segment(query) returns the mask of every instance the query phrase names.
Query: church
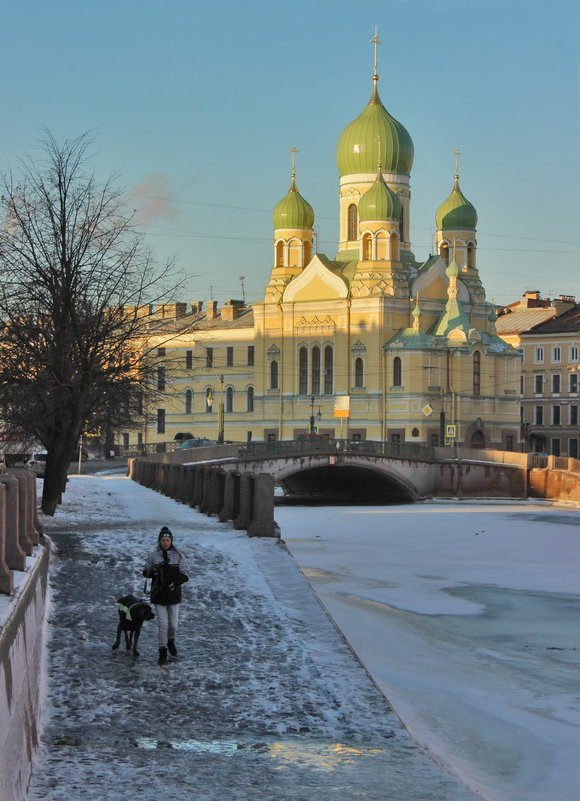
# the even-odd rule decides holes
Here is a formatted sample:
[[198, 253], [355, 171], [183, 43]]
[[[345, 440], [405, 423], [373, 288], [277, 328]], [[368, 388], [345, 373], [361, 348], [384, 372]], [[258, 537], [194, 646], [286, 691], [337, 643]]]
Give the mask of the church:
[[[248, 306], [239, 301], [170, 304], [152, 311], [150, 340], [157, 345], [160, 396], [137, 440], [141, 444], [168, 442], [185, 433], [220, 441], [278, 441], [313, 435], [360, 440], [520, 450], [520, 353], [495, 333], [496, 308], [487, 301], [478, 268], [475, 208], [460, 189], [457, 158], [452, 190], [435, 212], [437, 252], [422, 263], [416, 260], [411, 244], [411, 174], [415, 149], [409, 132], [385, 107], [380, 97], [376, 37], [370, 99], [360, 114], [343, 129], [337, 144], [339, 226], [337, 252], [330, 256], [316, 252], [314, 230], [315, 212], [298, 188], [294, 160], [288, 191], [274, 209], [272, 263], [262, 299]], [[127, 447], [136, 433], [122, 434]]]

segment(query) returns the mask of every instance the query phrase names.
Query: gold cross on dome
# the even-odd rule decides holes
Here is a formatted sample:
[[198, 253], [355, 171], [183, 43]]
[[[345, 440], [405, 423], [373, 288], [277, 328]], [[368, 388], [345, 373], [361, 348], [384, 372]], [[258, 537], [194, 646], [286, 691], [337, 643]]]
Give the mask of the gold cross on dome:
[[457, 146], [454, 152], [455, 160], [455, 177], [458, 178], [459, 176], [459, 156], [462, 154]]
[[378, 37], [378, 29], [375, 25], [375, 33], [373, 37], [370, 41], [374, 46], [374, 76], [378, 76], [378, 45], [381, 43]]
[[295, 177], [296, 158], [296, 154], [298, 151], [296, 147], [293, 147], [289, 149], [292, 154], [292, 177]]

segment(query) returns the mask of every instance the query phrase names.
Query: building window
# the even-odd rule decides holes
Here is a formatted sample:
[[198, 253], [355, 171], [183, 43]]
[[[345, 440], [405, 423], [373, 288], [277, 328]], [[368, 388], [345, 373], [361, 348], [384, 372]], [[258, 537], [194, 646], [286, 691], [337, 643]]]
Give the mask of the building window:
[[226, 349], [226, 366], [230, 367], [233, 366], [234, 362], [234, 348], [230, 346], [229, 345]]
[[193, 398], [193, 393], [191, 389], [187, 389], [185, 393], [185, 414], [192, 414]]
[[480, 395], [481, 385], [481, 355], [477, 350], [473, 357], [473, 395]]
[[551, 455], [558, 457], [561, 455], [560, 438], [555, 438], [551, 439]]
[[571, 373], [569, 376], [569, 392], [572, 394], [578, 394], [578, 373]]
[[254, 346], [248, 346], [247, 351], [247, 365], [250, 366], [254, 366]]
[[393, 361], [393, 386], [398, 387], [402, 387], [402, 363], [400, 357], [395, 357]]
[[166, 367], [157, 367], [157, 391], [165, 391], [166, 385]]
[[308, 394], [308, 355], [306, 347], [301, 347], [299, 351], [299, 394], [304, 395]]
[[226, 396], [225, 411], [230, 413], [234, 411], [234, 390], [231, 386], [226, 388]]
[[575, 363], [579, 361], [579, 350], [578, 346], [570, 346], [569, 353], [569, 361]]
[[372, 260], [372, 241], [370, 233], [364, 233], [362, 240], [362, 260]]
[[349, 241], [353, 241], [357, 240], [358, 236], [358, 221], [357, 208], [356, 204], [350, 204], [347, 213], [348, 219], [347, 230], [348, 228], [347, 237]]
[[505, 447], [506, 451], [514, 451], [514, 436], [512, 435], [506, 435], [506, 442]]
[[206, 350], [206, 367], [210, 368], [213, 367], [213, 347], [207, 347]]
[[275, 360], [273, 360], [270, 365], [270, 388], [275, 390], [279, 388], [279, 375], [278, 362]]
[[569, 413], [570, 417], [569, 421], [571, 425], [577, 425], [578, 423], [578, 406], [576, 405], [572, 405], [569, 407], [570, 411]]
[[442, 243], [440, 246], [440, 256], [445, 263], [449, 265], [449, 245], [446, 243]]
[[543, 363], [544, 361], [544, 351], [543, 347], [539, 346], [535, 347], [534, 355], [534, 359], [535, 363]]
[[523, 396], [525, 393], [525, 385], [524, 376], [523, 373], [520, 377], [520, 394]]
[[558, 346], [554, 346], [552, 350], [552, 361], [555, 362], [560, 362], [561, 360], [561, 348]]
[[191, 350], [187, 350], [185, 356], [186, 356], [185, 361], [185, 369], [190, 370], [193, 368], [193, 351]]
[[122, 434], [123, 444], [123, 448], [127, 449], [128, 448], [130, 443], [129, 440], [129, 433], [124, 433]]
[[439, 435], [437, 434], [430, 434], [429, 438], [430, 446], [433, 447], [438, 447], [439, 445]]
[[205, 413], [212, 413], [213, 401], [213, 392], [212, 388], [207, 388], [205, 396]]
[[561, 390], [561, 376], [558, 374], [552, 374], [552, 394], [560, 394]]
[[161, 409], [157, 409], [157, 434], [165, 434], [165, 409], [163, 408]]
[[358, 357], [355, 361], [355, 384], [354, 384], [356, 388], [362, 388], [364, 385], [364, 363], [362, 358]]
[[578, 438], [571, 438], [568, 442], [568, 453], [569, 457], [574, 458], [578, 457]]
[[534, 395], [543, 395], [544, 381], [544, 375], [534, 375]]
[[315, 395], [320, 395], [320, 348], [316, 346], [312, 348], [311, 359], [311, 393]]
[[324, 350], [324, 394], [329, 395], [333, 393], [333, 346], [326, 346]]
[[543, 407], [541, 406], [536, 406], [535, 408], [534, 419], [534, 424], [537, 425], [542, 425], [543, 423]]
[[246, 402], [247, 412], [254, 412], [254, 387], [248, 387], [246, 394]]
[[276, 244], [276, 249], [275, 266], [280, 267], [284, 265], [284, 245], [283, 241], [278, 241]]
[[556, 405], [552, 406], [552, 424], [555, 425], [560, 425], [561, 419], [561, 414], [560, 412], [561, 408], [559, 405]]

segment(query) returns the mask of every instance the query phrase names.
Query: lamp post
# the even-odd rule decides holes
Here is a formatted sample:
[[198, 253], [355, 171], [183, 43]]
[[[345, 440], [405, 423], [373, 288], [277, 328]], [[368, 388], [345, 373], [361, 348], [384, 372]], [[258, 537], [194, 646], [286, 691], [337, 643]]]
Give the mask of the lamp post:
[[308, 433], [313, 434], [317, 433], [317, 429], [316, 418], [318, 418], [318, 423], [322, 417], [320, 407], [315, 417], [314, 410], [315, 397], [316, 396], [312, 395], [310, 400], [311, 410], [309, 421], [309, 428]]
[[217, 440], [218, 444], [223, 444], [224, 440], [224, 377], [223, 373], [220, 377], [220, 398], [218, 408], [218, 435]]

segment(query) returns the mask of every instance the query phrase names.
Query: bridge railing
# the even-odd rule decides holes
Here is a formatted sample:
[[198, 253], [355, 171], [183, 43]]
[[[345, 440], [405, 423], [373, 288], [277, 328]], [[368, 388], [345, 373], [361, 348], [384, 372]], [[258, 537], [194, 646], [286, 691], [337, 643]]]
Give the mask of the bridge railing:
[[321, 437], [317, 439], [309, 438], [287, 441], [263, 442], [252, 442], [244, 443], [239, 446], [239, 456], [255, 458], [273, 456], [298, 455], [307, 455], [318, 452], [330, 455], [340, 453], [353, 453], [423, 461], [434, 461], [434, 448], [408, 443], [397, 443], [376, 441], [372, 440], [358, 441]]

